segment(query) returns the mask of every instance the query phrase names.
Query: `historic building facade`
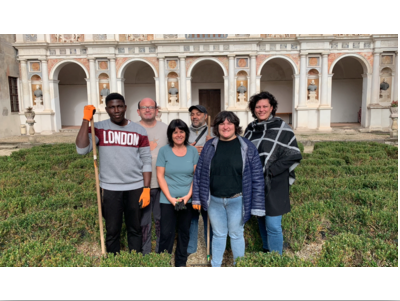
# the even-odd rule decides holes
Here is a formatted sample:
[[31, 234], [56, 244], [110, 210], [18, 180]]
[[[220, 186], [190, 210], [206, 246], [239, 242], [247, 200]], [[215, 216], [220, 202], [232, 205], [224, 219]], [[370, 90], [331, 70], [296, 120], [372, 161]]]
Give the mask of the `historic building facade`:
[[92, 104], [98, 109], [94, 120], [107, 120], [104, 99], [111, 92], [119, 92], [125, 96], [128, 107], [127, 118], [135, 121], [139, 119], [136, 111], [138, 101], [146, 96], [156, 100], [161, 109], [161, 120], [167, 123], [177, 117], [189, 122], [188, 108], [197, 103], [207, 107], [212, 117], [222, 110], [230, 110], [236, 112], [244, 126], [253, 120], [247, 109], [248, 98], [257, 92], [267, 90], [276, 96], [279, 105], [277, 113], [297, 130], [306, 129], [329, 131], [334, 123], [360, 122], [366, 130], [386, 130], [390, 127], [389, 104], [398, 97], [398, 36], [393, 34], [323, 34], [319, 35], [273, 34], [17, 34], [14, 46], [18, 51], [18, 59], [20, 64], [19, 89], [19, 104], [21, 125], [26, 122], [23, 112], [26, 107], [33, 106], [36, 113], [35, 131], [46, 133], [58, 131], [64, 127], [81, 125], [83, 105]]

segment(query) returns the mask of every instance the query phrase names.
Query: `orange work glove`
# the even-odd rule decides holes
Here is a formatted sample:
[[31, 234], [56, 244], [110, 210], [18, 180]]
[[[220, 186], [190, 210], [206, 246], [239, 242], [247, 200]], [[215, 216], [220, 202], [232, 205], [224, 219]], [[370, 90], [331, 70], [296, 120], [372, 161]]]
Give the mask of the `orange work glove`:
[[143, 188], [143, 191], [139, 199], [139, 204], [141, 209], [145, 208], [147, 206], [150, 204], [150, 188]]
[[96, 108], [92, 105], [86, 105], [84, 108], [84, 115], [83, 120], [91, 121], [90, 120], [92, 119], [94, 114], [95, 114], [96, 110]]
[[198, 210], [200, 211], [201, 209], [201, 205], [193, 205], [193, 207], [192, 205], [193, 209]]

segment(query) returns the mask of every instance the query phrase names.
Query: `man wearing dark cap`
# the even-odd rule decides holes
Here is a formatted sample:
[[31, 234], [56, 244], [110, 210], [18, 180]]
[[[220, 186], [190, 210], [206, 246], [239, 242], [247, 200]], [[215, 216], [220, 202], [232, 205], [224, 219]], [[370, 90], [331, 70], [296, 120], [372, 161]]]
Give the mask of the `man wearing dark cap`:
[[[140, 252], [142, 246], [141, 209], [147, 206], [150, 202], [150, 185], [152, 166], [152, 160], [149, 143], [146, 131], [142, 126], [125, 118], [125, 114], [127, 107], [123, 96], [117, 93], [111, 93], [106, 98], [105, 107], [110, 119], [94, 123], [96, 143], [99, 149], [100, 165], [100, 181], [102, 204], [102, 212], [106, 222], [106, 244], [107, 252], [120, 253], [120, 238], [123, 216], [124, 215], [127, 233], [129, 251]], [[90, 105], [84, 107], [84, 115], [82, 124], [76, 140], [76, 147], [78, 154], [84, 155], [92, 151], [92, 138], [89, 123], [96, 110], [94, 106]]]
[[[208, 135], [208, 127], [206, 122], [207, 118], [207, 111], [205, 107], [201, 105], [194, 105], [189, 108], [191, 122], [192, 122], [189, 128], [190, 130], [189, 143], [193, 146], [195, 146], [200, 154], [205, 143], [213, 137]], [[201, 206], [193, 205], [192, 219], [190, 229], [190, 236], [188, 248], [188, 255], [197, 252], [198, 230], [198, 223], [200, 212], [201, 212], [203, 220], [204, 226], [204, 235], [207, 245], [207, 212], [202, 209], [197, 208]], [[212, 233], [211, 224], [210, 227], [210, 245], [211, 243]]]

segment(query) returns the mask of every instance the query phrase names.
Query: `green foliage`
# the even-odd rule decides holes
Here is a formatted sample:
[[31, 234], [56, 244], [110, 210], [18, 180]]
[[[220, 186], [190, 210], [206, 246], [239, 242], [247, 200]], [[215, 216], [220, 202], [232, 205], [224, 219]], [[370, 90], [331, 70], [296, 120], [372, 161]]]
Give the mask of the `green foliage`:
[[343, 267], [375, 267], [379, 266], [390, 267], [398, 266], [398, 246], [392, 242], [368, 238], [364, 236], [358, 236], [354, 234], [346, 233], [342, 233], [326, 242], [318, 259], [317, 260], [317, 265], [324, 267], [328, 266]]
[[260, 252], [254, 252], [250, 253], [246, 253], [244, 257], [238, 258], [236, 264], [237, 267], [312, 267], [313, 265], [311, 262], [303, 260], [295, 256], [294, 257], [284, 256], [280, 256], [278, 252], [267, 253], [267, 254]]
[[[284, 215], [282, 221], [284, 236], [288, 248], [281, 257], [276, 253], [261, 254], [262, 244], [256, 217], [252, 217], [245, 226], [246, 255], [236, 261], [238, 267], [259, 266], [398, 266], [398, 148], [388, 145], [369, 142], [323, 142], [315, 144], [313, 154], [302, 154], [303, 160], [296, 170], [296, 181], [290, 191], [292, 211]], [[76, 147], [72, 143], [40, 146], [14, 152], [8, 157], [0, 157], [0, 266], [157, 266], [170, 266], [171, 255], [166, 253], [143, 255], [128, 252], [125, 226], [123, 226], [121, 236], [121, 253], [115, 256], [110, 254], [106, 257], [99, 257], [99, 228], [92, 154], [81, 156], [76, 153]], [[306, 245], [323, 243], [322, 251], [311, 258], [304, 260], [295, 254], [303, 250]], [[97, 255], [80, 251], [87, 244], [97, 247]], [[304, 146], [299, 144], [300, 151], [304, 152]], [[152, 236], [155, 241], [154, 226]]]
[[102, 267], [171, 267], [171, 261], [172, 255], [167, 253], [167, 252], [159, 254], [151, 253], [144, 256], [142, 254], [132, 251], [131, 253], [123, 251], [115, 256], [112, 254], [108, 254], [107, 258], [102, 258], [100, 265]]

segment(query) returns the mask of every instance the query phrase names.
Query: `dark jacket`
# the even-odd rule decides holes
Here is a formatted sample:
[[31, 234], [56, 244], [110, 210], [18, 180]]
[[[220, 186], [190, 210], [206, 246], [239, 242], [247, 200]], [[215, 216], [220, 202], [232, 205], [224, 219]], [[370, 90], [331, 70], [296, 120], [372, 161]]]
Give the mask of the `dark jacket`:
[[258, 147], [264, 171], [265, 195], [265, 207], [267, 216], [278, 216], [290, 212], [289, 188], [293, 183], [295, 179], [294, 169], [300, 162], [302, 158], [293, 130], [279, 118], [275, 117], [267, 121], [261, 122], [256, 121], [249, 124], [245, 132], [245, 137], [249, 137], [249, 140], [254, 142]]
[[[263, 172], [258, 152], [254, 144], [245, 138], [238, 136], [241, 146], [241, 151], [243, 163], [242, 186], [243, 202], [244, 206], [243, 215], [243, 219], [244, 223], [248, 221], [251, 215], [261, 216], [265, 216], [264, 185]], [[207, 211], [210, 203], [210, 174], [211, 162], [216, 150], [218, 144], [219, 138], [216, 137], [208, 141], [204, 146], [198, 161], [193, 181], [193, 186], [192, 205], [201, 205], [203, 209]]]

